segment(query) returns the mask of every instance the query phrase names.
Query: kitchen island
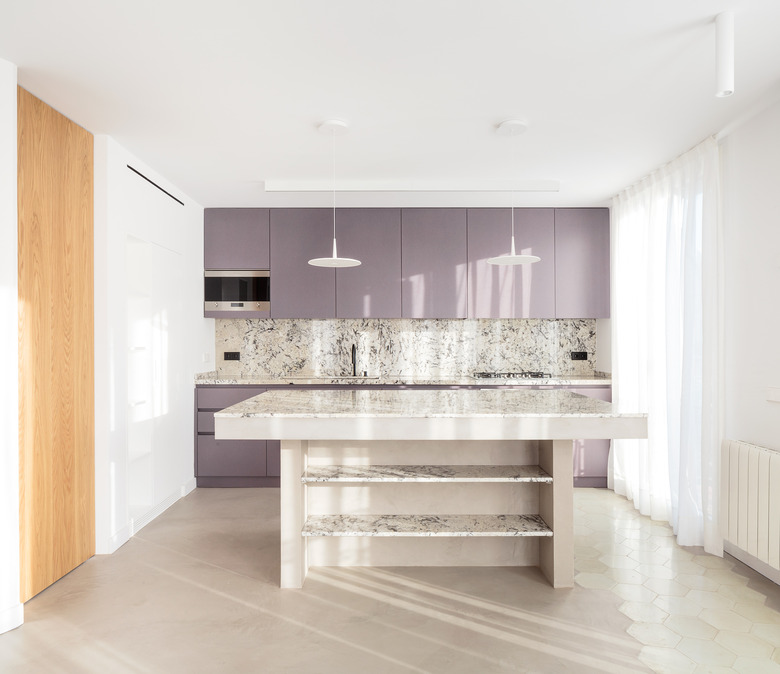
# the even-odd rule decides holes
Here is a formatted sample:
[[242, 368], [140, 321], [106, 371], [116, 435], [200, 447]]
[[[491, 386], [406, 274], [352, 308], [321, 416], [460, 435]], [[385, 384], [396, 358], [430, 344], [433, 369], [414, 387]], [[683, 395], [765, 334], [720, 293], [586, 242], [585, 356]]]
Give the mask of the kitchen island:
[[214, 414], [217, 439], [275, 438], [281, 440], [281, 587], [302, 587], [309, 566], [496, 565], [539, 566], [554, 588], [573, 586], [573, 512], [572, 451], [574, 439], [647, 437], [646, 415], [617, 414], [608, 403], [563, 390], [360, 390], [356, 391], [273, 390]]

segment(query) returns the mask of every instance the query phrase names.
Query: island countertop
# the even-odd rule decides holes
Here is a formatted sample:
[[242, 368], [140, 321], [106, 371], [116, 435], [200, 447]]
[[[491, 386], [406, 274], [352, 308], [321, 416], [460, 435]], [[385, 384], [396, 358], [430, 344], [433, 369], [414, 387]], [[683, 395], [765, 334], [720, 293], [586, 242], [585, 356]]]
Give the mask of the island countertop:
[[647, 430], [646, 414], [617, 414], [612, 404], [564, 390], [362, 390], [352, 391], [330, 390], [285, 390], [272, 390], [223, 410], [215, 414], [216, 437], [227, 439], [262, 437], [280, 439], [324, 438], [355, 439], [408, 439], [432, 437], [443, 439], [528, 439], [645, 437]]

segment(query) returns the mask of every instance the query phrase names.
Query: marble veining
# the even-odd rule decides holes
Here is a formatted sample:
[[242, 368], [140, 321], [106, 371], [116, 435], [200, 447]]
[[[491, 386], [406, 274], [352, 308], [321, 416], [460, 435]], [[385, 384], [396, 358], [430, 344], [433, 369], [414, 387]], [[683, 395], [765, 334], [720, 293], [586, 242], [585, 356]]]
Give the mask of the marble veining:
[[[296, 377], [339, 378], [352, 372], [351, 345], [357, 346], [356, 371], [386, 380], [438, 380], [461, 378], [475, 371], [541, 371], [564, 377], [594, 376], [596, 343], [596, 319], [217, 319], [216, 324], [217, 373], [219, 377], [262, 377], [273, 378]], [[575, 362], [570, 359], [570, 351], [586, 351], [589, 360]], [[223, 361], [224, 351], [239, 351], [241, 361]]]
[[463, 417], [467, 418], [556, 417], [589, 417], [646, 416], [617, 414], [609, 403], [563, 390], [358, 390], [353, 391], [333, 390], [294, 390], [280, 389], [267, 392], [216, 413], [215, 418], [285, 417], [306, 418], [346, 417], [351, 418], [444, 418]]
[[369, 482], [552, 482], [552, 477], [537, 466], [464, 465], [341, 465], [330, 466], [309, 467], [301, 478], [302, 482], [337, 482], [344, 483]]
[[312, 516], [308, 518], [302, 531], [303, 536], [463, 536], [552, 536], [553, 532], [538, 515], [522, 514], [518, 515], [359, 515], [332, 515]]

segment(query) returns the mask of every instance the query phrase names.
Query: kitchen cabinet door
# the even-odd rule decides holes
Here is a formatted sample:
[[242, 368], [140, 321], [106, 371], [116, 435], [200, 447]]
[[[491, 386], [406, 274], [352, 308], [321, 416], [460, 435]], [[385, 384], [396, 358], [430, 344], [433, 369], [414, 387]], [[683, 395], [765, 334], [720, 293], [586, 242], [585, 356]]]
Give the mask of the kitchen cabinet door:
[[402, 318], [467, 318], [467, 238], [466, 209], [454, 208], [414, 208], [402, 210]]
[[[335, 269], [315, 267], [308, 264], [309, 259], [330, 256], [332, 252], [333, 222], [333, 209], [294, 209], [272, 209], [270, 217], [270, 312], [272, 318], [334, 318], [336, 314], [335, 297], [336, 282]], [[343, 254], [348, 252], [345, 246]]]
[[214, 434], [214, 412], [265, 392], [266, 387], [250, 386], [200, 386], [195, 389], [195, 474], [197, 487], [278, 487], [279, 442], [274, 440], [217, 440]]
[[[574, 440], [573, 465], [574, 487], [586, 487], [607, 488], [608, 459], [611, 443], [609, 439]], [[582, 387], [566, 389], [576, 393], [611, 403], [611, 387]]]
[[605, 208], [573, 208], [569, 209], [555, 209], [555, 232], [556, 318], [608, 318], [610, 314], [610, 235], [609, 210]]
[[515, 240], [517, 253], [538, 255], [542, 260], [533, 264], [513, 266], [490, 265], [487, 261], [490, 257], [510, 254], [511, 238], [511, 212], [509, 208], [468, 209], [468, 318], [555, 318], [555, 234], [553, 209], [520, 208], [514, 209]]
[[269, 210], [260, 208], [206, 208], [204, 212], [204, 268], [219, 270], [246, 270], [269, 269]]
[[341, 318], [401, 318], [401, 209], [369, 208], [338, 209], [336, 228], [340, 256], [358, 258], [362, 263], [359, 267], [336, 269], [336, 317]]

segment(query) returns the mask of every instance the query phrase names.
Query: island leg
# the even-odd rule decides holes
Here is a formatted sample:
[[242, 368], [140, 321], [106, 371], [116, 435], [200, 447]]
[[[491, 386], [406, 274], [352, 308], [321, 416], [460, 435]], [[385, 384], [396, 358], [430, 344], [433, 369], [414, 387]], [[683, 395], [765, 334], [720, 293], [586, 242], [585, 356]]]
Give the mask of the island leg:
[[573, 440], [539, 440], [539, 466], [553, 477], [552, 484], [540, 484], [539, 513], [542, 518], [553, 531], [553, 536], [540, 539], [540, 568], [554, 588], [566, 588], [573, 587], [574, 566], [573, 505]]
[[308, 569], [306, 549], [306, 540], [301, 534], [307, 516], [305, 486], [301, 481], [308, 443], [307, 441], [281, 440], [280, 490], [281, 510], [280, 514], [281, 536], [281, 575], [280, 584], [281, 588], [302, 588]]

